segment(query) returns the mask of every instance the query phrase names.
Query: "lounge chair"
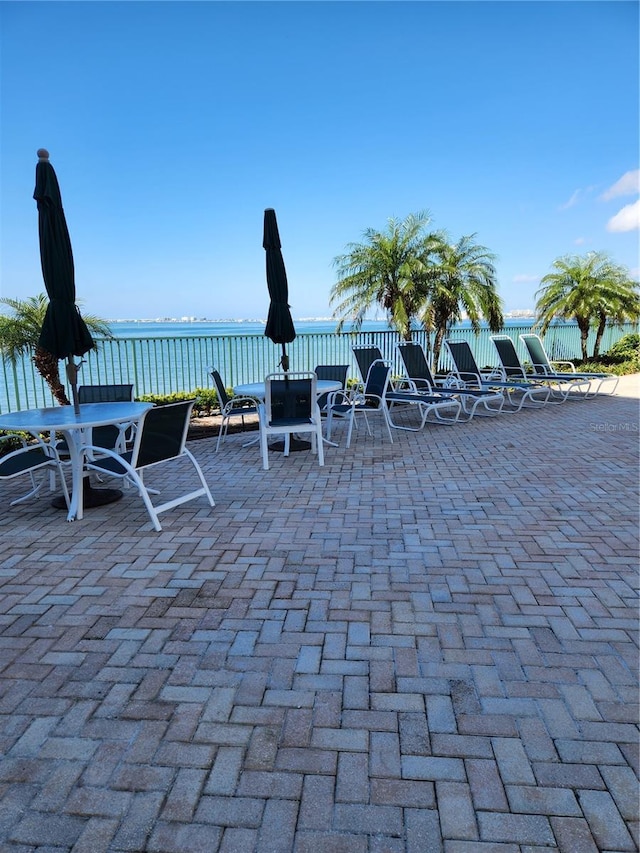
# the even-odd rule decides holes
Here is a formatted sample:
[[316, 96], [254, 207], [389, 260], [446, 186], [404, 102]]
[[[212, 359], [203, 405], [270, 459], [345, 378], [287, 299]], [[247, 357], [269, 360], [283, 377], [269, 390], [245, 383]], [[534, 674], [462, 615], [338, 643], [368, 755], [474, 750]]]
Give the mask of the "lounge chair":
[[551, 392], [548, 386], [538, 383], [523, 381], [506, 381], [502, 380], [500, 371], [493, 370], [483, 373], [478, 366], [468, 342], [464, 341], [454, 341], [446, 339], [444, 343], [449, 353], [454, 366], [453, 376], [460, 383], [460, 387], [483, 389], [497, 389], [503, 393], [505, 401], [501, 412], [515, 413], [526, 407], [541, 407], [548, 402]]
[[381, 350], [376, 346], [370, 346], [368, 347], [354, 347], [352, 348], [362, 380], [363, 387], [367, 380], [371, 366], [375, 361], [384, 361]]
[[218, 451], [221, 441], [227, 435], [229, 424], [232, 418], [241, 418], [243, 431], [245, 426], [245, 416], [258, 414], [258, 402], [255, 398], [242, 396], [229, 397], [219, 371], [214, 367], [209, 367], [208, 370], [214, 382], [218, 399], [221, 417], [221, 421], [215, 450]]
[[[384, 396], [384, 401], [387, 405], [387, 416], [390, 426], [396, 429], [411, 431], [420, 431], [428, 421], [429, 415], [434, 414], [434, 423], [442, 423], [449, 424], [458, 422], [463, 407], [458, 395], [450, 395], [437, 392], [430, 394], [408, 390], [396, 390], [388, 387]], [[398, 413], [406, 412], [417, 408], [420, 416], [419, 425], [413, 426], [405, 420], [399, 422]]]
[[410, 389], [418, 393], [454, 396], [459, 399], [467, 420], [472, 418], [479, 406], [483, 407], [487, 414], [499, 414], [504, 406], [504, 395], [499, 390], [482, 389], [447, 388], [443, 383], [447, 380], [442, 379], [438, 380], [433, 376], [423, 349], [421, 345], [413, 342], [405, 342], [397, 345], [397, 349], [403, 363]]
[[[102, 474], [128, 480], [136, 487], [143, 500], [156, 532], [162, 530], [158, 517], [160, 513], [204, 495], [212, 508], [215, 503], [198, 462], [186, 447], [186, 441], [191, 411], [195, 401], [190, 400], [152, 408], [143, 415], [136, 432], [132, 450], [121, 453], [96, 446], [89, 446], [84, 449], [89, 455], [85, 463], [88, 468]], [[147, 469], [187, 457], [194, 467], [201, 487], [158, 505], [153, 504], [150, 497], [151, 491], [144, 483], [143, 476]]]
[[34, 474], [39, 471], [53, 471], [59, 474], [67, 507], [70, 502], [69, 495], [59, 457], [54, 446], [43, 441], [40, 437], [32, 436], [32, 440], [28, 443], [23, 436], [9, 433], [0, 437], [0, 442], [10, 442], [19, 443], [20, 447], [0, 457], [0, 480], [9, 480], [19, 476], [29, 476], [31, 483], [31, 488], [29, 492], [11, 502], [8, 506], [14, 506], [25, 501], [39, 493], [47, 478], [43, 477], [38, 483]]
[[[520, 338], [526, 347], [530, 358], [533, 370], [532, 376], [542, 379], [546, 376], [558, 374], [557, 366], [564, 365], [569, 368], [566, 375], [572, 380], [588, 380], [595, 383], [595, 387], [584, 395], [585, 399], [594, 397], [601, 393], [613, 394], [620, 378], [614, 374], [604, 373], [577, 372], [572, 362], [566, 361], [550, 360], [547, 355], [542, 341], [536, 333], [521, 334]], [[608, 383], [612, 386], [603, 391], [602, 387]]]
[[[572, 379], [569, 373], [552, 374], [537, 375], [535, 380], [548, 385], [551, 390], [550, 402], [562, 402], [569, 398], [576, 399], [586, 399], [589, 388], [589, 381], [582, 379]], [[491, 337], [497, 351], [501, 364], [502, 375], [505, 381], [531, 381], [532, 374], [527, 374], [525, 367], [520, 361], [513, 339], [507, 335], [496, 335]]]
[[391, 366], [382, 359], [373, 361], [368, 370], [363, 391], [350, 394], [338, 391], [331, 394], [327, 407], [327, 437], [330, 441], [334, 419], [348, 419], [348, 429], [346, 447], [350, 447], [352, 432], [357, 417], [363, 416], [366, 425], [368, 434], [372, 435], [369, 423], [369, 415], [378, 414], [383, 418], [391, 443], [393, 442], [387, 404], [385, 397], [391, 376]]
[[[434, 388], [426, 395], [424, 387], [419, 393], [415, 385], [402, 379], [392, 378], [391, 373], [385, 393], [385, 399], [387, 403], [387, 420], [390, 427], [412, 431], [418, 431], [423, 428], [431, 413], [435, 417], [434, 423], [453, 423], [458, 421], [463, 407], [460, 401], [451, 394], [442, 394]], [[378, 361], [384, 362], [380, 349], [376, 346], [354, 347], [353, 351], [362, 376], [367, 376], [372, 364]], [[411, 426], [405, 421], [401, 423], [398, 419], [398, 410], [406, 410], [409, 406], [418, 408], [420, 415], [420, 422], [418, 426]], [[395, 408], [396, 414], [391, 414]]]
[[258, 406], [260, 422], [260, 440], [263, 468], [268, 471], [268, 435], [284, 435], [284, 455], [289, 456], [291, 435], [310, 433], [312, 451], [317, 454], [319, 465], [324, 466], [324, 459], [321, 415], [317, 402], [316, 374], [312, 372], [289, 372], [268, 375], [265, 380], [265, 401]]

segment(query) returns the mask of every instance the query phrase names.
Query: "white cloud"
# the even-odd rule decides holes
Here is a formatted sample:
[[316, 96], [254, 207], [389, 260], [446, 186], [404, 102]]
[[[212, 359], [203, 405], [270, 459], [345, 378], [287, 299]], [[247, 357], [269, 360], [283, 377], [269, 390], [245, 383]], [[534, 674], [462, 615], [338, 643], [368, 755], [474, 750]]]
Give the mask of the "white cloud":
[[640, 193], [640, 170], [632, 170], [627, 172], [615, 183], [602, 194], [601, 198], [606, 201], [619, 196], [628, 195], [634, 195]]
[[536, 275], [524, 274], [518, 274], [513, 277], [513, 283], [526, 283], [537, 282], [540, 280], [540, 276]]
[[577, 202], [582, 192], [579, 188], [573, 192], [573, 193], [569, 199], [564, 203], [560, 205], [559, 209], [564, 210], [574, 206]]
[[606, 228], [608, 232], [625, 232], [640, 229], [640, 199], [635, 202], [624, 207], [608, 221]]
[[582, 245], [586, 242], [584, 237], [579, 237], [574, 240], [574, 244], [577, 245]]

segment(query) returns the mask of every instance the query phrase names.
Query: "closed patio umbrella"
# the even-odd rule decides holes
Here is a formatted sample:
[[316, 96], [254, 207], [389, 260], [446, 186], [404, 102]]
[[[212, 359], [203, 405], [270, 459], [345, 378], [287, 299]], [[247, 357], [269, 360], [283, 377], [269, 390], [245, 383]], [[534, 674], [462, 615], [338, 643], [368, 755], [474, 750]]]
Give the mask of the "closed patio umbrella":
[[75, 303], [76, 295], [73, 255], [56, 173], [49, 161], [49, 152], [40, 148], [37, 153], [39, 159], [36, 168], [36, 184], [33, 198], [37, 201], [41, 266], [46, 290], [50, 300], [41, 331], [38, 346], [56, 358], [67, 360], [67, 375], [72, 391], [75, 411], [79, 413], [77, 391], [77, 365], [72, 357], [83, 355], [95, 346], [93, 339]]
[[[277, 344], [281, 344], [282, 350], [280, 365], [286, 374], [289, 369], [289, 358], [286, 351], [286, 344], [297, 338], [288, 302], [288, 282], [282, 252], [275, 210], [269, 207], [264, 212], [263, 246], [266, 252], [266, 276], [270, 299], [270, 305], [264, 334]], [[290, 450], [295, 451], [310, 448], [309, 442], [291, 436]], [[270, 448], [284, 451], [284, 442], [276, 442]]]
[[282, 345], [282, 354], [280, 363], [285, 373], [289, 368], [289, 361], [285, 345], [297, 338], [288, 303], [288, 285], [286, 271], [281, 250], [281, 245], [275, 211], [270, 208], [264, 211], [264, 223], [263, 246], [266, 251], [266, 276], [270, 299], [270, 303], [267, 321], [264, 334], [271, 339], [274, 343]]

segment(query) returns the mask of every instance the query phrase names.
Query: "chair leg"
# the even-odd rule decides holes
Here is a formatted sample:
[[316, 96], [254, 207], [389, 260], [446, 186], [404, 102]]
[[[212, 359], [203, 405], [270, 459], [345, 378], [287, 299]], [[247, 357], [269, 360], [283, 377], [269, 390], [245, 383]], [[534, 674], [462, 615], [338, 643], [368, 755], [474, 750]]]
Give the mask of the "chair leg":
[[393, 443], [393, 439], [390, 426], [388, 413], [386, 408], [382, 408], [381, 411], [388, 433], [389, 437], [391, 443]]
[[263, 466], [264, 471], [269, 469], [268, 454], [268, 447], [267, 436], [265, 431], [261, 429], [260, 432], [260, 444]]
[[324, 466], [324, 453], [322, 431], [322, 426], [320, 421], [317, 427], [317, 432], [312, 434], [316, 448], [315, 447], [318, 457], [318, 461], [320, 466]]
[[219, 449], [222, 437], [224, 424], [225, 420], [223, 416], [220, 424], [218, 436], [216, 446], [216, 453]]
[[353, 408], [350, 414], [348, 431], [347, 438], [346, 447], [349, 448], [351, 440], [352, 433], [355, 417], [355, 412]]
[[215, 502], [201, 468], [199, 464], [191, 452], [185, 447], [184, 452], [186, 456], [190, 459], [195, 469], [210, 506], [215, 506]]

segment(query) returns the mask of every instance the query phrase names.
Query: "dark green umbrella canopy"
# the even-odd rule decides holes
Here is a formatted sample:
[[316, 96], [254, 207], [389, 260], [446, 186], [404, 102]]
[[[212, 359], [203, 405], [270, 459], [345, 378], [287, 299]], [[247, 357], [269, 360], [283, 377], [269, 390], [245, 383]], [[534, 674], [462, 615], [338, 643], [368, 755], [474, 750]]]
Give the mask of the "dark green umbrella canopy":
[[288, 302], [288, 282], [282, 252], [275, 210], [270, 208], [264, 211], [264, 225], [263, 246], [266, 251], [266, 274], [270, 300], [269, 312], [264, 334], [274, 342], [282, 345], [282, 355], [281, 364], [284, 370], [288, 370], [288, 357], [286, 353], [285, 344], [290, 343], [296, 338], [296, 334]]
[[38, 152], [39, 160], [36, 167], [36, 184], [33, 198], [37, 201], [41, 263], [45, 287], [50, 300], [39, 339], [39, 346], [58, 359], [81, 356], [95, 346], [93, 339], [75, 304], [76, 296], [73, 255], [58, 182], [54, 169], [48, 160], [50, 154], [41, 148]]

